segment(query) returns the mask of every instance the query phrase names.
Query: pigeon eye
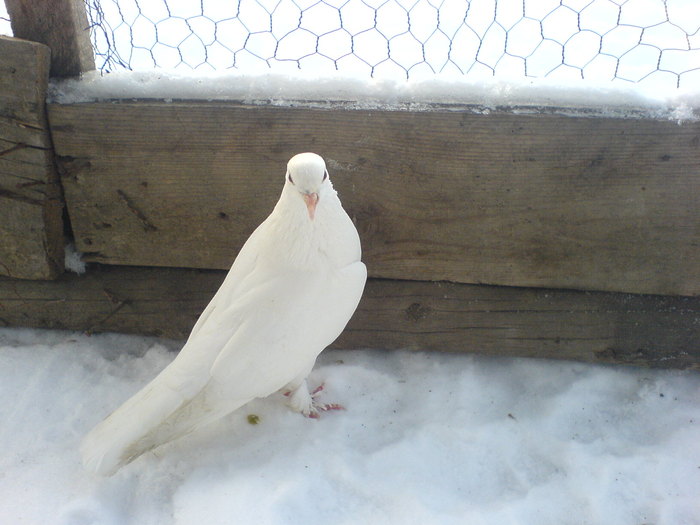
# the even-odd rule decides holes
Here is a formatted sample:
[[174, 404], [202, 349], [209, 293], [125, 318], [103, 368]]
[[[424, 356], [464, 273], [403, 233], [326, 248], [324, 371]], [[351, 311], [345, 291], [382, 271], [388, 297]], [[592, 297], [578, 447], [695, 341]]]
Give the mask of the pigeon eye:
[[326, 182], [325, 181], [328, 177], [328, 172], [326, 171], [325, 170], [324, 175], [322, 181], [322, 182]]
[[288, 180], [291, 184], [295, 184], [290, 173], [288, 173]]

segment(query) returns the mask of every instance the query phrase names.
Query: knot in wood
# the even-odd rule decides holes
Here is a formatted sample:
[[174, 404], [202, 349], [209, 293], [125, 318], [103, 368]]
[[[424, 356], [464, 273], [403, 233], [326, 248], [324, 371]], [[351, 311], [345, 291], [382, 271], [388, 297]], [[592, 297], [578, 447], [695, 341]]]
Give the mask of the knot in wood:
[[416, 322], [427, 317], [431, 313], [431, 308], [423, 305], [419, 303], [413, 303], [405, 310], [406, 318], [410, 321]]

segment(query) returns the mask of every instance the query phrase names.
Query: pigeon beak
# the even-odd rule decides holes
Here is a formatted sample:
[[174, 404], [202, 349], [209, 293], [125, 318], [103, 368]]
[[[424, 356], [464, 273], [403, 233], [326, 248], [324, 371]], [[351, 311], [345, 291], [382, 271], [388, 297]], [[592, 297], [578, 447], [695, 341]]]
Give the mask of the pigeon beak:
[[316, 206], [318, 202], [319, 198], [318, 193], [304, 193], [303, 198], [306, 205], [310, 220], [314, 220]]

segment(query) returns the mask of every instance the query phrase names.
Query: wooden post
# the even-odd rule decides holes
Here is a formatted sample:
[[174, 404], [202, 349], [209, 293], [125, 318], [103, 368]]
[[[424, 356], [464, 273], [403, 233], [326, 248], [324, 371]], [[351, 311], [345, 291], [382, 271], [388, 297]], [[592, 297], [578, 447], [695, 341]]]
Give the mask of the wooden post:
[[53, 151], [45, 111], [45, 100], [48, 83], [49, 49], [42, 44], [0, 36], [0, 275], [29, 279], [46, 279], [56, 277], [63, 269], [63, 232], [61, 191], [55, 169]]
[[84, 3], [80, 0], [5, 0], [13, 31], [15, 37], [46, 44], [51, 50], [51, 61], [50, 76], [55, 77], [66, 77], [77, 76], [84, 72], [95, 69], [94, 57]]

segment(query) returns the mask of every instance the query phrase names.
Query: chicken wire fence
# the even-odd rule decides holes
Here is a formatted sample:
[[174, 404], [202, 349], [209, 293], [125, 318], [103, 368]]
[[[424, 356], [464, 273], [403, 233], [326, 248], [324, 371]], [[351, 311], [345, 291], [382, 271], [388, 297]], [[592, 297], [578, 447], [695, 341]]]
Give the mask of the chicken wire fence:
[[266, 70], [283, 71], [290, 68], [317, 73], [336, 71], [376, 78], [421, 79], [439, 74], [510, 77], [547, 77], [561, 79], [621, 80], [677, 87], [700, 85], [700, 0], [86, 0], [98, 68], [105, 72], [121, 69], [168, 68]]

